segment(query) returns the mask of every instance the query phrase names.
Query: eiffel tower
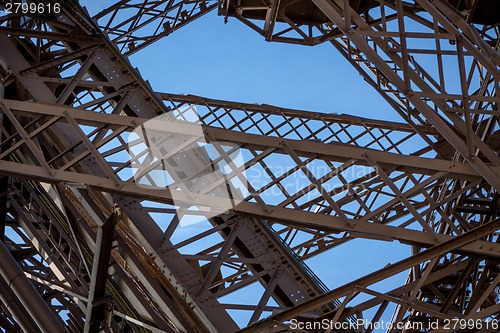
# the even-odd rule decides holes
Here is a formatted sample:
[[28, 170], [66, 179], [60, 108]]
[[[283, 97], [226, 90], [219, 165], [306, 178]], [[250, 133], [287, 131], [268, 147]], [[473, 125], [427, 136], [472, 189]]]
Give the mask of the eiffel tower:
[[[0, 275], [0, 331], [34, 333], [81, 332], [227, 333], [238, 332], [498, 332], [500, 328], [499, 270], [500, 258], [500, 136], [499, 105], [500, 73], [500, 1], [496, 0], [119, 0], [93, 16], [77, 0], [1, 0], [0, 33]], [[401, 116], [399, 122], [297, 110], [155, 91], [127, 59], [136, 52], [154, 52], [157, 42], [205, 15], [240, 21], [269, 42], [314, 46], [328, 43], [352, 65], [372, 88]], [[330, 291], [304, 262], [319, 255], [333, 269], [342, 270], [331, 257], [336, 253], [348, 255], [344, 249], [349, 242], [366, 241], [400, 243], [412, 254]], [[156, 118], [155, 147], [148, 146], [151, 136], [133, 136]], [[229, 194], [230, 207], [220, 206], [221, 193]], [[277, 160], [287, 167], [281, 171], [273, 167]], [[395, 283], [398, 274], [406, 276], [403, 283]], [[380, 288], [380, 282], [390, 282], [390, 288]], [[188, 136], [192, 129], [202, 134]]]

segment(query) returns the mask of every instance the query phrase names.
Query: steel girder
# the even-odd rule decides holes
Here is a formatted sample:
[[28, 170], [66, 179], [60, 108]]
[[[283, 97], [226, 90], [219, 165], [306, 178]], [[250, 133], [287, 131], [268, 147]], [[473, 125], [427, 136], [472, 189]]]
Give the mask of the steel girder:
[[126, 55], [130, 55], [142, 49], [186, 25], [198, 18], [218, 7], [216, 2], [209, 3], [205, 1], [152, 1], [122, 0], [103, 10], [93, 17], [98, 21], [101, 28], [117, 46], [122, 53]]
[[[278, 314], [265, 319], [254, 324], [238, 332], [262, 332], [263, 330], [273, 326], [278, 322], [283, 322], [298, 316], [326, 302], [345, 297], [346, 304], [360, 293], [366, 293], [377, 297], [380, 293], [364, 289], [368, 286], [372, 285], [399, 272], [412, 268], [422, 263], [431, 260], [424, 273], [425, 277], [421, 277], [420, 285], [424, 284], [434, 265], [439, 257], [457, 248], [489, 234], [497, 230], [500, 226], [500, 219], [495, 219], [466, 233], [446, 242], [437, 245], [387, 267], [379, 270], [320, 296], [315, 299]], [[408, 306], [413, 308], [418, 311], [426, 312], [435, 316], [440, 319], [449, 319], [454, 317], [433, 310], [429, 304], [412, 304], [416, 296], [410, 299], [403, 299], [399, 301]], [[497, 304], [492, 306], [495, 311], [489, 312], [493, 309], [488, 308], [478, 313], [474, 313], [467, 317], [474, 319], [478, 318], [482, 319], [498, 311]], [[334, 315], [340, 317], [341, 310]], [[492, 289], [496, 287], [496, 284], [492, 284]]]

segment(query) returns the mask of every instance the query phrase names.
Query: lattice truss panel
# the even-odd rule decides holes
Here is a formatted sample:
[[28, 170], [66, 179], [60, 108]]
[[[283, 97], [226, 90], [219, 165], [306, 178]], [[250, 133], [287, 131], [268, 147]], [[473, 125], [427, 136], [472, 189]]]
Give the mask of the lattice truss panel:
[[121, 0], [97, 14], [94, 18], [99, 21], [101, 29], [108, 34], [109, 38], [113, 41], [123, 54], [130, 55], [153, 43], [162, 37], [166, 36], [216, 8], [217, 2], [195, 1], [147, 1]]
[[[444, 1], [385, 2], [362, 14], [358, 14], [352, 7], [338, 4], [342, 1], [324, 2], [315, 2], [346, 35], [331, 41], [337, 48], [409, 122], [417, 124], [428, 123], [438, 130], [462, 156], [458, 157], [468, 161], [498, 190], [498, 174], [491, 170], [491, 165], [498, 165], [497, 144], [489, 137], [498, 131], [497, 113], [499, 72], [500, 59], [498, 53], [498, 27], [494, 24], [474, 25], [469, 22], [482, 21], [469, 12], [465, 12], [465, 16]], [[374, 19], [382, 21], [378, 26], [371, 26], [367, 23]], [[393, 13], [393, 20], [385, 19]], [[493, 4], [491, 10], [497, 10]]]
[[[444, 23], [457, 13], [438, 2], [417, 1], [419, 6], [387, 2], [359, 15], [353, 8], [343, 16], [344, 2], [316, 3], [332, 22], [323, 32], [408, 121], [408, 125], [340, 115], [324, 114], [166, 94], [155, 94], [94, 23], [75, 3], [63, 4], [63, 14], [55, 16], [10, 15], [1, 17], [2, 82], [5, 90], [1, 105], [0, 172], [11, 177], [3, 191], [8, 203], [6, 246], [51, 309], [69, 331], [145, 331], [156, 328], [166, 332], [232, 332], [238, 329], [233, 317], [235, 309], [248, 313], [245, 324], [287, 309], [247, 330], [259, 331], [275, 325], [275, 331], [291, 331], [285, 322], [294, 317], [315, 321], [329, 319], [340, 322], [366, 318], [376, 321], [397, 306], [394, 320], [412, 322], [452, 318], [493, 318], [499, 310], [497, 296], [499, 247], [497, 240], [498, 189], [494, 175], [499, 175], [496, 104], [497, 56], [486, 43], [497, 40], [495, 28], [477, 31], [461, 27], [460, 36], [469, 36], [444, 49], [453, 27]], [[243, 202], [221, 216], [200, 222], [186, 234], [181, 223], [187, 217], [200, 214], [192, 210], [187, 190], [174, 205], [172, 193], [179, 184], [171, 183], [167, 189], [158, 189], [157, 178], [146, 175], [143, 182], [136, 181], [134, 164], [148, 157], [153, 171], [162, 164], [139, 143], [129, 142], [130, 133], [150, 119], [166, 112], [186, 126], [169, 126], [166, 137], [184, 135], [184, 129], [202, 124], [203, 136], [191, 138], [191, 146], [211, 145], [215, 163], [229, 166], [225, 174], [228, 184], [248, 183]], [[354, 239], [397, 241], [412, 247], [414, 256], [329, 292], [302, 262]], [[142, 28], [149, 28], [181, 8], [173, 3], [152, 12], [150, 21], [131, 21], [113, 30], [126, 29], [112, 38], [121, 48], [131, 42], [146, 46], [152, 39], [131, 36]], [[428, 52], [437, 59], [453, 56], [464, 76], [448, 77], [448, 71], [427, 72], [415, 61]], [[14, 331], [31, 326], [24, 312], [3, 306], [3, 322]], [[391, 290], [380, 289], [375, 283], [410, 270], [406, 283]], [[438, 51], [418, 52], [405, 43], [405, 39], [432, 40]], [[411, 19], [431, 30], [416, 29], [412, 38], [401, 24]], [[210, 187], [201, 195], [207, 206], [216, 206]], [[112, 265], [99, 269], [99, 253], [108, 253]], [[238, 148], [241, 152], [239, 163], [231, 163], [229, 158]], [[187, 154], [189, 162], [204, 162], [200, 156]], [[456, 81], [468, 84], [455, 93]], [[347, 25], [349, 39], [341, 37]], [[394, 13], [397, 4], [405, 15]], [[372, 50], [387, 52], [390, 59]], [[452, 17], [455, 25], [464, 19]], [[107, 230], [116, 224], [116, 233]], [[194, 111], [200, 119], [193, 123]]]

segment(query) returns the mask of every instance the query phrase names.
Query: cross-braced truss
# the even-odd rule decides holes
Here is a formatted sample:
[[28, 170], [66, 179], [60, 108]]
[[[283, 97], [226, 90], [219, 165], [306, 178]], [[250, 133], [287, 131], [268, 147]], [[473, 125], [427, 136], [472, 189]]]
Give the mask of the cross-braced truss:
[[[92, 18], [76, 1], [60, 2], [60, 13], [14, 12], [0, 16], [0, 77], [2, 84], [0, 142], [0, 197], [2, 237], [0, 268], [0, 325], [5, 332], [340, 332], [373, 332], [373, 328], [357, 324], [362, 318], [374, 323], [392, 315], [390, 332], [497, 331], [500, 308], [498, 296], [500, 178], [498, 101], [500, 55], [498, 51], [500, 8], [495, 0], [456, 1], [422, 0], [170, 1], [118, 1]], [[155, 93], [129, 63], [127, 56], [144, 48], [216, 8], [221, 16], [234, 16], [271, 41], [312, 45], [330, 42], [404, 119], [403, 123], [209, 99], [195, 96]], [[326, 259], [348, 242], [361, 240], [402, 243], [411, 249], [410, 257], [329, 291], [304, 262], [318, 255]], [[162, 139], [169, 148], [164, 160], [156, 158], [133, 133], [155, 116], [168, 114], [172, 122], [157, 129], [166, 133]], [[206, 159], [210, 152], [213, 163], [226, 165], [225, 176], [196, 194], [203, 204], [193, 208], [193, 194], [181, 180], [214, 171]], [[218, 210], [218, 185], [247, 183], [240, 193], [245, 200], [213, 218], [203, 218], [203, 210]], [[376, 284], [407, 272], [406, 281], [385, 289]], [[170, 158], [194, 167], [165, 170], [163, 163]], [[168, 144], [200, 129], [203, 135], [189, 137], [179, 146]], [[156, 171], [168, 172], [173, 182], [153, 176]], [[197, 217], [195, 227], [184, 227], [188, 217]], [[148, 164], [139, 180], [136, 164]], [[326, 322], [338, 325], [328, 328], [316, 324]], [[185, 152], [187, 146], [206, 147]], [[11, 1], [1, 1], [4, 9]], [[35, 1], [47, 5], [54, 1]]]

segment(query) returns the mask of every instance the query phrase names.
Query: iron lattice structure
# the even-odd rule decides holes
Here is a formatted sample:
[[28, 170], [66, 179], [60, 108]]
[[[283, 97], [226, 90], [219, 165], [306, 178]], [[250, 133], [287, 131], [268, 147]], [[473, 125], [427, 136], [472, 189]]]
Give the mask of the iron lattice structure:
[[[392, 315], [392, 322], [409, 324], [387, 330], [391, 332], [493, 332], [500, 313], [499, 284], [500, 134], [499, 130], [500, 4], [497, 0], [273, 0], [177, 1], [121, 0], [93, 17], [75, 0], [60, 1], [60, 12], [13, 12], [0, 17], [1, 138], [0, 145], [0, 221], [2, 240], [0, 244], [0, 325], [5, 332], [49, 333], [58, 332], [331, 332], [328, 328], [300, 330], [291, 326], [292, 318], [307, 323], [354, 323], [361, 318], [373, 322]], [[235, 17], [270, 41], [311, 45], [329, 42], [404, 119], [399, 123], [342, 115], [336, 115], [154, 92], [126, 58], [215, 9], [220, 16]], [[181, 239], [175, 238], [181, 219], [173, 202], [175, 183], [161, 190], [140, 186], [133, 176], [134, 162], [148, 153], [136, 150], [130, 160], [122, 157], [129, 152], [127, 137], [141, 124], [165, 112], [190, 126], [188, 114], [195, 108], [199, 114], [205, 140], [216, 148], [219, 160], [228, 160], [231, 152], [222, 147], [221, 140], [239, 146], [247, 158], [242, 165], [233, 165], [227, 179], [242, 179], [253, 170], [260, 172], [259, 186], [250, 186], [246, 199], [228, 212], [206, 220], [196, 232]], [[355, 238], [400, 243], [411, 248], [412, 256], [330, 291], [303, 262], [317, 255], [327, 256]], [[381, 291], [375, 284], [407, 271], [406, 283]], [[257, 303], [227, 302], [228, 297], [247, 291], [259, 297]], [[249, 311], [248, 326], [239, 328], [230, 310]], [[183, 157], [203, 172], [203, 156], [192, 154]], [[374, 327], [345, 326], [337, 332], [372, 332]], [[471, 323], [468, 327], [446, 328], [444, 323], [454, 320]], [[53, 0], [29, 1], [55, 9]], [[274, 161], [288, 165], [285, 171], [275, 172]], [[189, 206], [189, 194], [181, 191], [181, 204]], [[292, 177], [300, 177], [305, 183], [293, 187]], [[427, 327], [438, 320], [442, 326]], [[0, 1], [4, 9], [12, 2]], [[210, 195], [203, 197], [210, 206]]]

